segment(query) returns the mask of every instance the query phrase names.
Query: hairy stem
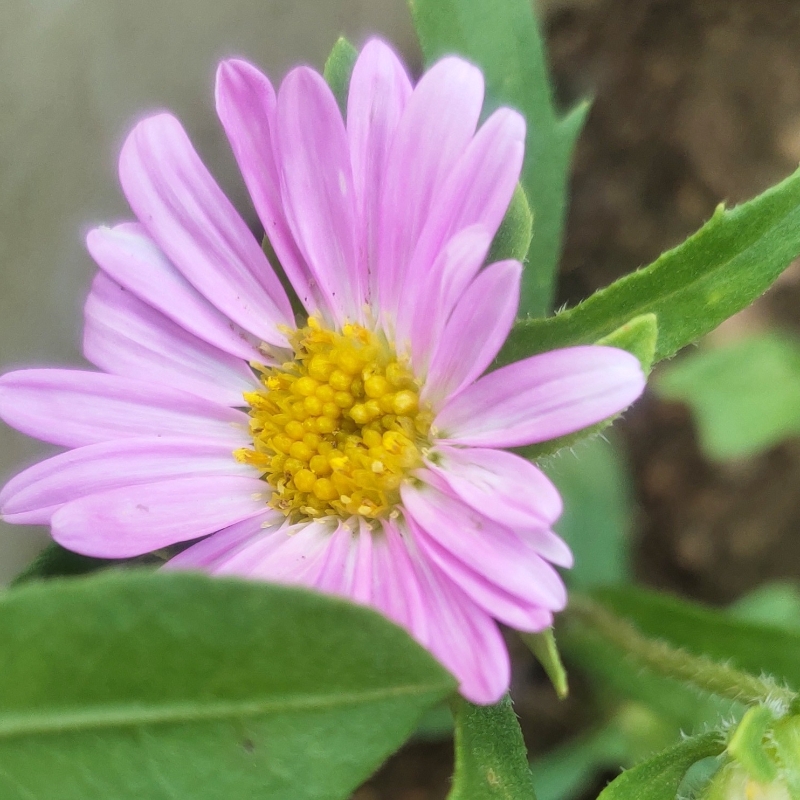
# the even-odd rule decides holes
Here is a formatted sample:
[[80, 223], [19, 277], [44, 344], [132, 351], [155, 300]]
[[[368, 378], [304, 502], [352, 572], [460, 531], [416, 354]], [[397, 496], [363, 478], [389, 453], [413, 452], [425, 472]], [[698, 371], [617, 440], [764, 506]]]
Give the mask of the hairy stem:
[[583, 625], [650, 671], [661, 676], [676, 679], [698, 690], [746, 704], [771, 702], [787, 710], [797, 708], [798, 695], [767, 676], [755, 676], [704, 656], [695, 655], [661, 640], [648, 638], [629, 622], [588, 597], [573, 594], [569, 605], [569, 618]]

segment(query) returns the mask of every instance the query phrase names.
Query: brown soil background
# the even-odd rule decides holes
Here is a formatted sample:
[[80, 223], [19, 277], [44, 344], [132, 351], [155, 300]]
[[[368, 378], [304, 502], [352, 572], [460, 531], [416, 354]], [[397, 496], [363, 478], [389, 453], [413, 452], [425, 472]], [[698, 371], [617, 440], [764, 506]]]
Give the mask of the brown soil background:
[[[595, 100], [574, 160], [571, 202], [559, 290], [559, 304], [573, 304], [625, 273], [647, 263], [697, 229], [722, 200], [731, 205], [751, 197], [793, 171], [800, 160], [800, 2], [788, 0], [599, 0], [551, 9], [547, 18], [549, 49], [558, 96], [566, 106], [587, 95]], [[786, 443], [754, 459], [721, 465], [709, 463], [699, 451], [691, 418], [683, 407], [648, 396], [618, 425], [633, 471], [638, 512], [634, 542], [636, 574], [643, 583], [710, 603], [724, 604], [768, 579], [800, 576], [800, 442]], [[516, 672], [512, 690], [528, 746], [534, 752], [546, 750], [578, 730], [584, 719], [578, 699], [559, 704], [538, 668], [521, 648], [513, 648]], [[356, 793], [357, 800], [438, 800], [446, 795], [452, 768], [451, 743], [413, 744], [394, 757], [372, 781]], [[713, 336], [732, 336], [767, 325], [800, 327], [800, 275], [791, 267], [776, 286], [752, 308], [726, 323]]]

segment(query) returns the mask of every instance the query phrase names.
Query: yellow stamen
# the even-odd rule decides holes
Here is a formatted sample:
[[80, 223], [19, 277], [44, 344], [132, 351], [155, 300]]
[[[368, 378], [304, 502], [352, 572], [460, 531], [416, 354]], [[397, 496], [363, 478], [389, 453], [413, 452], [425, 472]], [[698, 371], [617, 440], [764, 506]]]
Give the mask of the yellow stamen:
[[422, 451], [430, 447], [431, 410], [419, 401], [420, 384], [383, 336], [354, 323], [345, 325], [341, 333], [324, 328], [318, 319], [311, 317], [306, 327], [288, 335], [295, 352], [294, 360], [279, 367], [260, 368], [262, 389], [244, 396], [250, 408], [253, 449], [244, 448], [235, 452], [236, 459], [262, 469], [265, 481], [274, 489], [269, 505], [294, 519], [334, 515], [347, 518], [355, 514], [370, 518], [389, 516], [400, 500], [399, 487], [408, 473], [422, 464]]

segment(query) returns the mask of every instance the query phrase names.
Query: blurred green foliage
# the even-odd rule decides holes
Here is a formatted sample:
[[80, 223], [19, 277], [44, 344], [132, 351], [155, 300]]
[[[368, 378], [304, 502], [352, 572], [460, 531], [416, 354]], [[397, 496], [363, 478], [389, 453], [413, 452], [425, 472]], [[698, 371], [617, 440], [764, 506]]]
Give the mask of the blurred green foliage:
[[657, 375], [653, 383], [654, 390], [665, 399], [682, 401], [690, 407], [695, 417], [701, 446], [707, 455], [713, 459], [742, 458], [756, 454], [788, 437], [800, 434], [800, 339], [788, 333], [773, 331], [751, 336], [723, 345], [705, 346], [665, 366]]

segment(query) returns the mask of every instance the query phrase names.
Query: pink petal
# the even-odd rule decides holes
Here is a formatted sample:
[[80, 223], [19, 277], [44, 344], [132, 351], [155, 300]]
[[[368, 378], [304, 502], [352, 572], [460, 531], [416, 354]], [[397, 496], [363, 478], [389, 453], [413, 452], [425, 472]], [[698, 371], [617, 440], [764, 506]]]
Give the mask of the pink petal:
[[525, 459], [506, 451], [474, 448], [460, 448], [438, 445], [431, 453], [426, 462], [430, 470], [441, 478], [456, 497], [477, 511], [509, 528], [537, 529], [550, 526], [562, 513], [562, 502], [557, 489], [541, 470]]
[[367, 297], [366, 272], [359, 258], [355, 242], [356, 218], [354, 189], [347, 136], [341, 114], [331, 91], [321, 76], [305, 66], [291, 71], [280, 87], [277, 103], [277, 155], [282, 175], [282, 189], [288, 219], [296, 240], [336, 322], [359, 321], [362, 316], [362, 307]]
[[313, 586], [329, 548], [333, 529], [327, 520], [281, 526], [278, 530], [269, 529], [258, 535], [236, 552], [218, 560], [214, 570], [215, 574], [237, 575], [251, 579], [273, 581], [289, 584]]
[[451, 555], [447, 550], [409, 521], [415, 540], [421, 551], [443, 573], [458, 586], [464, 593], [490, 616], [517, 630], [528, 632], [537, 632], [551, 625], [553, 617], [552, 613], [546, 609], [521, 599], [505, 591], [503, 587], [491, 581]]
[[537, 555], [556, 566], [570, 569], [574, 563], [573, 555], [568, 545], [555, 533], [551, 530], [538, 528], [538, 529], [517, 530], [516, 532], [521, 540], [527, 544]]
[[580, 346], [547, 352], [506, 366], [483, 377], [448, 402], [434, 420], [439, 442], [488, 447], [514, 447], [548, 440], [576, 431], [612, 416], [630, 405], [642, 392], [645, 382], [639, 361], [631, 354], [615, 348], [599, 346]]
[[188, 439], [151, 438], [120, 440], [85, 446], [63, 453], [39, 463], [12, 478], [0, 491], [0, 509], [5, 522], [21, 524], [47, 524], [54, 513], [66, 503], [82, 497], [121, 487], [154, 482], [168, 478], [207, 475], [226, 475], [259, 477], [254, 469], [235, 460], [231, 451], [224, 443]]
[[399, 304], [400, 290], [423, 228], [428, 218], [434, 196], [468, 145], [475, 131], [483, 100], [483, 79], [479, 70], [462, 59], [447, 56], [425, 73], [414, 90], [397, 127], [390, 150], [381, 200], [381, 222], [379, 236], [379, 303], [390, 324]]
[[348, 597], [351, 578], [352, 560], [354, 549], [354, 535], [350, 527], [340, 523], [330, 536], [318, 571], [313, 582], [315, 589], [340, 596]]
[[178, 390], [141, 381], [105, 374], [76, 370], [32, 369], [12, 372], [0, 377], [0, 418], [13, 427], [29, 435], [57, 445], [76, 447], [121, 438], [138, 438], [150, 436], [171, 436], [218, 440], [232, 450], [250, 443], [247, 415], [240, 411], [224, 407]]
[[269, 489], [263, 481], [254, 478], [231, 476], [204, 476], [175, 479], [114, 489], [69, 502], [56, 512], [52, 519], [52, 536], [59, 544], [76, 552], [100, 558], [125, 558], [139, 555], [179, 542], [204, 536], [243, 520], [263, 513]]
[[189, 392], [212, 402], [234, 407], [244, 405], [243, 394], [258, 388], [259, 384], [253, 372], [245, 362], [212, 346], [192, 335], [100, 272], [96, 277], [85, 307], [84, 354], [94, 365], [112, 374], [149, 381]]
[[522, 267], [517, 261], [502, 261], [489, 266], [478, 275], [459, 300], [435, 345], [435, 353], [430, 364], [422, 398], [431, 402], [436, 407], [479, 377], [491, 363], [511, 330], [518, 306]]
[[276, 99], [274, 90], [268, 78], [255, 67], [243, 60], [229, 59], [219, 65], [216, 82], [216, 107], [253, 202], [271, 244], [287, 276], [309, 314], [313, 314], [318, 308], [319, 298], [312, 287], [311, 278], [303, 257], [293, 238], [284, 212], [280, 186], [280, 179], [274, 156], [275, 118]]
[[189, 332], [224, 351], [246, 360], [264, 361], [264, 357], [248, 339], [249, 335], [219, 311], [207, 300], [177, 271], [138, 223], [125, 223], [111, 228], [97, 228], [90, 231], [85, 242], [93, 258], [106, 274], [133, 294]]
[[430, 486], [419, 488], [406, 484], [401, 489], [403, 505], [408, 515], [427, 536], [473, 571], [529, 605], [540, 606], [549, 610], [560, 610], [566, 604], [566, 594], [559, 575], [511, 530], [496, 523], [457, 500]]
[[507, 108], [500, 108], [481, 127], [435, 195], [412, 260], [407, 282], [412, 288], [419, 282], [419, 273], [428, 269], [445, 241], [458, 231], [471, 225], [480, 224], [492, 239], [497, 231], [508, 207], [520, 175], [524, 155], [525, 121], [519, 113]]
[[361, 519], [359, 523], [359, 532], [353, 536], [353, 560], [351, 573], [351, 580], [348, 595], [355, 603], [370, 604], [373, 591], [373, 546], [375, 534], [367, 520]]
[[473, 226], [457, 233], [442, 249], [432, 267], [424, 274], [420, 275], [413, 292], [411, 284], [407, 284], [405, 299], [396, 312], [396, 341], [400, 350], [411, 355], [413, 365], [418, 374], [424, 374], [432, 354], [456, 303], [482, 266], [491, 243], [491, 238], [481, 226]]
[[372, 553], [373, 577], [372, 604], [387, 617], [410, 632], [414, 638], [425, 647], [430, 640], [430, 614], [416, 568], [412, 560], [407, 533], [401, 533], [394, 522], [388, 521], [383, 524], [383, 532], [375, 540]]
[[360, 227], [358, 238], [362, 260], [367, 266], [374, 296], [377, 271], [379, 267], [377, 247], [381, 192], [392, 138], [412, 91], [411, 83], [402, 64], [390, 47], [378, 39], [372, 39], [363, 47], [354, 67], [350, 82], [347, 112], [347, 130], [350, 149], [357, 214]]
[[370, 525], [366, 520], [353, 518], [346, 524], [340, 525], [331, 537], [322, 567], [314, 582], [315, 588], [343, 597], [362, 604], [369, 604], [374, 591], [373, 558], [373, 540], [375, 535]]
[[[425, 616], [424, 639], [412, 628], [411, 633], [449, 670], [459, 679], [461, 692], [467, 700], [481, 704], [496, 703], [508, 688], [510, 677], [510, 664], [505, 644], [493, 619], [445, 575], [433, 565], [420, 553], [414, 551], [409, 560], [411, 571], [406, 577], [406, 582], [410, 583], [410, 575], [414, 576], [420, 594]], [[413, 546], [409, 540], [405, 546]]]
[[289, 301], [259, 244], [202, 163], [178, 120], [167, 113], [142, 120], [127, 138], [120, 155], [119, 172], [123, 190], [133, 210], [170, 260], [199, 291], [230, 318], [264, 341], [279, 346], [286, 346], [286, 340], [277, 325], [292, 326], [293, 317]]
[[286, 521], [284, 515], [267, 508], [263, 513], [246, 519], [211, 535], [192, 545], [165, 563], [161, 569], [168, 570], [202, 570], [213, 574], [218, 561], [235, 552], [254, 538], [265, 535], [265, 528], [274, 530]]

